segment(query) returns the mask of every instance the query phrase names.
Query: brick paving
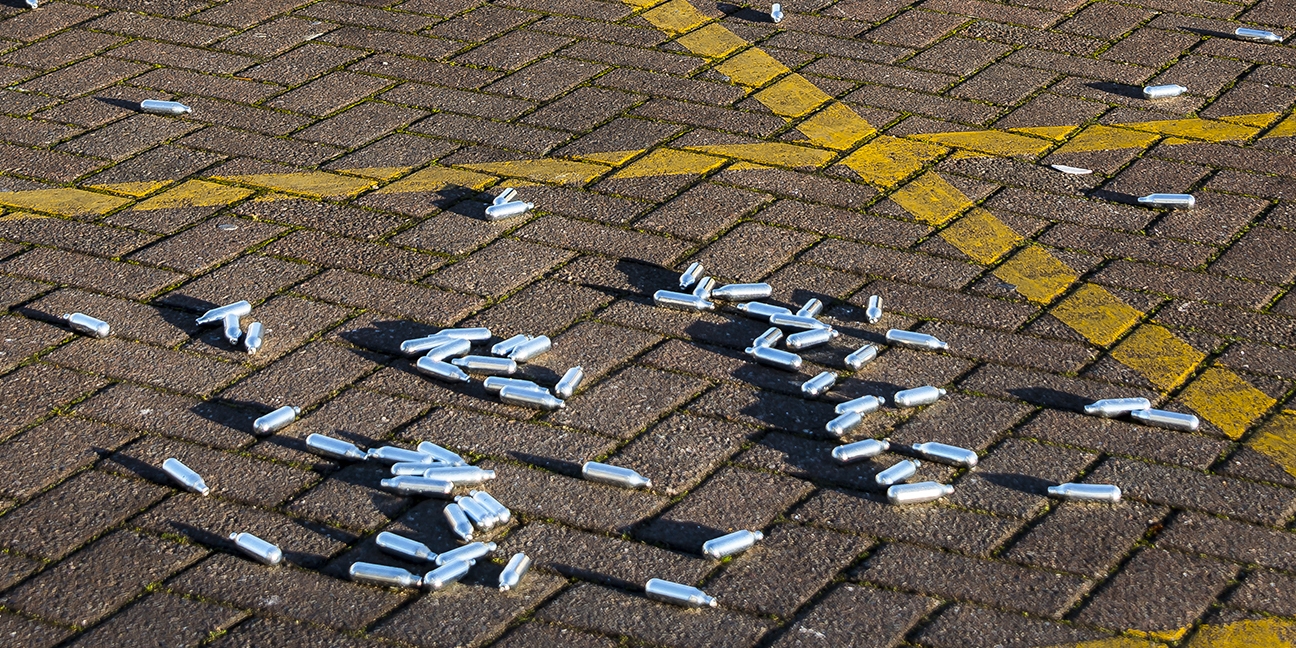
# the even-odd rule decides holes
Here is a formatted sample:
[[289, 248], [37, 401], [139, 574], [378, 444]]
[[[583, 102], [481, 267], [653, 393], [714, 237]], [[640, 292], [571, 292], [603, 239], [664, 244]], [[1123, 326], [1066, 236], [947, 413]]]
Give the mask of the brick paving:
[[[0, 606], [2, 646], [792, 646], [947, 647], [1296, 645], [1296, 303], [1296, 47], [1231, 39], [1239, 25], [1290, 33], [1296, 14], [1287, 0], [848, 0], [784, 3], [785, 20], [771, 24], [762, 5], [646, 0], [165, 0], [143, 4], [10, 3], [0, 8]], [[486, 488], [514, 511], [513, 522], [488, 534], [501, 552], [442, 593], [387, 590], [346, 580], [355, 560], [422, 568], [376, 551], [373, 536], [386, 530], [452, 549], [439, 502], [384, 492], [379, 465], [351, 465], [305, 452], [309, 433], [343, 437], [364, 447], [437, 441], [500, 473]], [[526, 377], [549, 383], [578, 363], [588, 378], [566, 409], [549, 414], [502, 404], [476, 384], [449, 386], [422, 378], [397, 351], [400, 341], [456, 325], [552, 336], [554, 349], [522, 368]], [[696, 260], [721, 282], [769, 281], [783, 306], [820, 298], [842, 338], [808, 352], [797, 376], [751, 363], [741, 351], [765, 327], [726, 308], [700, 315], [654, 308], [650, 296]], [[874, 412], [847, 440], [890, 437], [894, 450], [856, 465], [836, 465], [823, 427], [836, 401], [927, 384], [950, 392], [935, 406]], [[922, 440], [961, 444], [982, 456], [972, 471], [925, 463], [917, 477], [954, 484], [950, 498], [904, 509], [889, 506], [871, 478]], [[1184, 433], [1079, 415], [1090, 399], [1136, 395], [1204, 419], [1200, 432]], [[252, 357], [192, 323], [196, 312], [241, 298], [252, 302], [267, 343]], [[891, 348], [854, 374], [840, 357], [895, 326], [948, 340], [948, 353]], [[641, 589], [654, 576], [698, 586], [719, 599], [719, 609], [687, 610], [647, 600]], [[1113, 506], [1050, 501], [1044, 488], [1062, 481], [1118, 483], [1126, 500]], [[579, 480], [580, 464], [595, 459], [633, 468], [654, 480], [651, 490], [632, 492]], [[755, 549], [719, 563], [700, 556], [703, 541], [741, 527], [766, 534]], [[279, 544], [286, 563], [273, 569], [244, 559], [227, 537], [242, 530]], [[504, 185], [538, 207], [523, 219], [488, 223], [481, 211]], [[199, 471], [213, 490], [207, 499], [176, 490], [159, 468], [172, 455]], [[285, 403], [303, 407], [302, 420], [266, 438], [252, 434], [252, 419]], [[114, 336], [98, 341], [68, 333], [58, 316], [75, 310], [109, 320]], [[521, 587], [503, 594], [494, 586], [505, 559], [519, 550], [536, 561]], [[1193, 192], [1199, 207], [1188, 212], [1141, 208], [1132, 198], [1150, 192]], [[842, 374], [826, 401], [802, 400], [798, 384], [827, 367]], [[183, 118], [138, 114], [143, 98], [174, 99], [194, 108]], [[1184, 97], [1146, 102], [1141, 85], [1186, 84]], [[870, 295], [882, 295], [887, 314], [871, 326], [862, 313]], [[1093, 175], [1061, 175], [1052, 163], [1093, 168]]]

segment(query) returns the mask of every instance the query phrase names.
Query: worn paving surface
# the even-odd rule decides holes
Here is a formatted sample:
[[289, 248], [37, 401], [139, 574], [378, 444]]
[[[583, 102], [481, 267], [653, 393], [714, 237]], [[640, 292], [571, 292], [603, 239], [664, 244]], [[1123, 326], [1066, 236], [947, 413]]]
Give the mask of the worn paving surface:
[[[232, 0], [111, 1], [0, 8], [0, 207], [0, 642], [7, 646], [1007, 646], [1296, 645], [1296, 411], [1288, 409], [1296, 375], [1296, 202], [1296, 47], [1238, 42], [1227, 35], [1243, 24], [1288, 33], [1296, 8], [1288, 1], [816, 0], [788, 3], [777, 26], [755, 8], [706, 1]], [[383, 590], [344, 580], [356, 559], [408, 565], [376, 553], [371, 536], [385, 529], [451, 548], [438, 503], [383, 493], [378, 466], [335, 464], [303, 452], [312, 431], [374, 444], [439, 441], [500, 472], [490, 489], [519, 520], [494, 534], [504, 556], [525, 550], [538, 564], [518, 592], [497, 592], [498, 563], [477, 567], [464, 585], [434, 595]], [[450, 388], [422, 379], [394, 351], [400, 340], [455, 324], [554, 336], [554, 350], [525, 369], [543, 382], [580, 363], [590, 377], [565, 411], [547, 415], [501, 405], [476, 386]], [[726, 311], [700, 316], [654, 309], [648, 296], [695, 259], [724, 281], [768, 280], [787, 306], [818, 297], [844, 335], [795, 376], [746, 363], [740, 350], [764, 327]], [[874, 413], [853, 438], [889, 436], [897, 445], [936, 439], [977, 449], [983, 462], [972, 472], [927, 465], [920, 476], [956, 485], [947, 502], [901, 510], [885, 506], [870, 477], [898, 454], [843, 469], [829, 461], [831, 401], [925, 384], [945, 386], [950, 398], [927, 408]], [[1084, 401], [1135, 394], [1204, 420], [1191, 435], [1077, 415]], [[262, 354], [248, 357], [192, 323], [196, 311], [243, 298], [268, 330]], [[840, 358], [893, 327], [927, 331], [951, 342], [949, 354], [890, 349], [854, 376]], [[720, 598], [720, 609], [692, 612], [644, 600], [639, 589], [652, 576], [695, 584]], [[1119, 483], [1128, 499], [1116, 507], [1049, 502], [1043, 488], [1063, 480]], [[655, 480], [652, 492], [626, 492], [574, 479], [591, 458], [634, 467]], [[698, 557], [700, 542], [735, 528], [763, 528], [767, 541], [722, 565]], [[539, 209], [524, 220], [488, 224], [480, 213], [500, 185], [522, 188]], [[227, 535], [247, 530], [282, 546], [290, 564], [268, 569], [233, 554]], [[214, 487], [209, 499], [176, 491], [156, 467], [179, 456]], [[305, 419], [269, 439], [251, 435], [251, 419], [284, 403], [302, 406]], [[110, 320], [113, 339], [73, 337], [55, 319], [73, 310]], [[1194, 192], [1200, 207], [1179, 213], [1136, 207], [1131, 198], [1152, 192]], [[802, 401], [797, 385], [824, 366], [844, 373], [827, 402]], [[177, 98], [195, 109], [183, 119], [137, 114], [130, 106], [142, 98]], [[1139, 97], [1144, 83], [1184, 83], [1187, 96], [1151, 103]], [[889, 312], [876, 326], [862, 321], [868, 295], [881, 294]], [[1038, 163], [1089, 167], [1093, 176], [1063, 176]]]

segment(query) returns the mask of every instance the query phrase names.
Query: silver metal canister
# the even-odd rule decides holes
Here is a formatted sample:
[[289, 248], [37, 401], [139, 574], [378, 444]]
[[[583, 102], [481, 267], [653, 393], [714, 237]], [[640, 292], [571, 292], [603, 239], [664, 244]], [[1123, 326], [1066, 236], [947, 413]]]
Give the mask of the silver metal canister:
[[816, 329], [800, 331], [800, 332], [789, 335], [785, 341], [785, 345], [789, 350], [797, 351], [825, 344], [840, 336], [839, 332], [831, 328], [820, 328]]
[[848, 411], [836, 417], [828, 422], [825, 426], [825, 431], [831, 436], [839, 438], [847, 434], [856, 427], [862, 423], [863, 419], [861, 413]]
[[978, 455], [973, 450], [936, 442], [928, 442], [912, 445], [912, 449], [927, 459], [945, 464], [970, 468], [976, 466], [978, 462]]
[[493, 553], [498, 548], [495, 542], [474, 542], [442, 553], [437, 558], [435, 561], [437, 565], [444, 565], [454, 561], [463, 560], [477, 560]]
[[533, 203], [521, 201], [511, 201], [499, 204], [492, 204], [485, 209], [485, 216], [488, 221], [497, 221], [522, 216], [535, 207]]
[[867, 344], [845, 357], [845, 364], [853, 370], [857, 371], [877, 357], [878, 353], [877, 347], [871, 344]]
[[390, 587], [411, 588], [418, 588], [422, 582], [420, 577], [404, 569], [395, 567], [364, 562], [356, 562], [349, 568], [349, 575], [353, 581]]
[[488, 392], [498, 394], [500, 390], [507, 386], [547, 391], [547, 389], [532, 381], [498, 376], [490, 376], [483, 380], [483, 388]]
[[507, 355], [510, 359], [518, 363], [524, 363], [549, 351], [552, 346], [552, 340], [546, 335], [540, 335], [518, 345]]
[[544, 389], [534, 389], [526, 387], [505, 386], [498, 393], [500, 400], [506, 403], [550, 411], [565, 408], [565, 402], [557, 398]]
[[942, 396], [946, 395], [946, 390], [930, 386], [924, 386], [898, 392], [893, 397], [893, 402], [898, 407], [907, 408], [934, 403]]
[[1155, 409], [1134, 410], [1128, 414], [1131, 418], [1145, 424], [1180, 431], [1189, 432], [1196, 431], [1200, 424], [1198, 417], [1194, 415]]
[[1187, 88], [1177, 84], [1167, 84], [1163, 85], [1147, 86], [1143, 88], [1143, 95], [1145, 99], [1160, 99], [1177, 97], [1187, 92]]
[[802, 384], [801, 388], [802, 396], [809, 399], [817, 398], [831, 389], [836, 384], [837, 376], [834, 372], [828, 371], [824, 371]]
[[687, 289], [697, 282], [702, 275], [703, 271], [703, 267], [700, 263], [694, 262], [687, 268], [685, 272], [680, 275], [679, 282], [680, 290]]
[[889, 487], [887, 491], [888, 501], [893, 505], [907, 505], [931, 502], [954, 493], [954, 486], [929, 481], [910, 484], [900, 484]]
[[1191, 209], [1195, 207], [1195, 197], [1189, 194], [1154, 193], [1144, 196], [1138, 197], [1139, 204], [1148, 206], [1161, 207], [1167, 207], [1177, 209]]
[[570, 398], [579, 387], [585, 376], [582, 366], [576, 366], [570, 368], [562, 377], [553, 389], [554, 396], [564, 400]]
[[764, 538], [762, 531], [739, 530], [729, 534], [710, 540], [703, 544], [702, 549], [703, 554], [717, 560], [745, 551]]
[[758, 319], [767, 321], [772, 316], [777, 314], [788, 315], [793, 315], [792, 311], [784, 307], [776, 306], [760, 302], [748, 302], [735, 304], [732, 307], [749, 316]]
[[425, 375], [446, 382], [469, 382], [470, 378], [467, 373], [455, 365], [425, 357], [420, 357], [415, 364], [416, 370]]
[[163, 471], [182, 487], [192, 492], [205, 496], [210, 495], [210, 490], [200, 475], [175, 458], [167, 458], [162, 465]]
[[518, 367], [513, 359], [488, 356], [469, 355], [452, 359], [450, 363], [470, 373], [489, 375], [511, 375], [517, 372]]
[[875, 482], [881, 486], [890, 486], [904, 481], [913, 476], [921, 465], [921, 462], [916, 460], [903, 460], [875, 475]]
[[254, 420], [253, 425], [254, 432], [261, 435], [271, 434], [286, 427], [295, 421], [300, 414], [300, 408], [293, 406], [283, 406]]
[[794, 372], [799, 371], [802, 365], [802, 358], [798, 355], [783, 350], [763, 346], [759, 347], [749, 347], [744, 351], [759, 363], [785, 370]]
[[694, 587], [654, 578], [648, 581], [645, 587], [645, 592], [648, 597], [656, 600], [682, 606], [695, 608], [706, 607], [717, 607], [717, 600]]
[[829, 325], [814, 318], [780, 313], [775, 313], [768, 318], [771, 325], [781, 328], [790, 328], [800, 330], [809, 330], [831, 328]]
[[517, 587], [521, 579], [530, 569], [532, 562], [530, 558], [523, 553], [518, 553], [513, 555], [499, 576], [499, 591], [508, 591]]
[[192, 113], [192, 108], [179, 102], [160, 100], [150, 100], [142, 100], [139, 105], [140, 111], [145, 113], [175, 116]]
[[398, 476], [381, 480], [380, 485], [384, 488], [399, 494], [443, 498], [450, 496], [455, 485], [451, 482], [439, 479], [416, 476]]
[[852, 400], [839, 403], [835, 408], [835, 413], [842, 414], [850, 412], [854, 412], [863, 415], [876, 411], [886, 402], [885, 398], [870, 395], [866, 395]]
[[465, 541], [472, 541], [475, 528], [458, 502], [449, 504], [443, 509], [443, 513], [448, 523], [453, 534]]
[[1084, 407], [1085, 414], [1107, 418], [1111, 418], [1127, 414], [1136, 410], [1149, 409], [1153, 406], [1147, 398], [1119, 398], [1117, 399], [1105, 399], [1096, 401]]
[[886, 340], [891, 344], [926, 350], [948, 350], [948, 344], [931, 335], [899, 329], [889, 329], [886, 334]]
[[106, 322], [82, 313], [62, 314], [62, 319], [66, 321], [69, 327], [75, 331], [94, 338], [99, 339], [107, 337], [111, 331], [110, 325]]
[[241, 317], [251, 313], [251, 304], [246, 301], [240, 301], [215, 308], [208, 311], [196, 319], [196, 325], [207, 325], [222, 322], [227, 314], [234, 314]]
[[715, 310], [715, 303], [692, 294], [660, 290], [654, 293], [654, 303], [659, 306], [680, 310], [697, 312]]
[[597, 462], [587, 462], [582, 469], [582, 475], [586, 480], [599, 482], [621, 487], [634, 489], [651, 487], [651, 481], [635, 471], [630, 469]]
[[426, 544], [392, 533], [383, 531], [375, 537], [375, 543], [381, 550], [408, 560], [432, 562], [438, 556]]
[[1091, 484], [1065, 483], [1047, 488], [1049, 496], [1067, 500], [1087, 501], [1096, 502], [1116, 503], [1121, 500], [1122, 494], [1119, 486], [1104, 484]]
[[428, 350], [424, 356], [430, 359], [443, 362], [455, 357], [466, 355], [471, 352], [472, 343], [471, 341], [458, 338], [441, 338], [445, 341]]
[[422, 441], [417, 446], [417, 451], [423, 454], [429, 455], [441, 462], [453, 466], [461, 466], [467, 463], [461, 456], [439, 445], [426, 441]]
[[475, 564], [476, 560], [454, 560], [424, 574], [422, 583], [425, 588], [435, 592], [459, 580], [468, 573], [469, 569]]
[[306, 438], [305, 442], [308, 449], [316, 454], [332, 458], [356, 460], [367, 460], [367, 454], [351, 443], [316, 433], [312, 433]]
[[244, 348], [249, 355], [256, 355], [262, 347], [264, 342], [263, 335], [264, 328], [261, 322], [254, 322], [250, 324], [244, 337]]
[[367, 453], [367, 458], [388, 464], [406, 463], [421, 464], [431, 464], [437, 459], [429, 454], [407, 449], [391, 446], [383, 446], [369, 449]]
[[867, 322], [871, 324], [876, 323], [880, 320], [883, 314], [882, 307], [882, 298], [878, 295], [871, 295], [868, 300], [865, 315]]
[[507, 357], [518, 345], [523, 343], [531, 338], [524, 334], [519, 334], [495, 344], [491, 348], [491, 353], [498, 356]]
[[719, 300], [735, 302], [747, 302], [767, 298], [772, 294], [772, 287], [767, 283], [748, 283], [746, 284], [729, 284], [712, 290], [710, 297]]
[[811, 298], [794, 314], [804, 317], [817, 318], [824, 308], [823, 302], [817, 298]]
[[1281, 43], [1283, 38], [1279, 35], [1271, 31], [1241, 27], [1236, 29], [1235, 36], [1240, 39], [1256, 42], [1267, 43]]
[[275, 545], [249, 533], [231, 533], [229, 537], [238, 549], [250, 557], [264, 564], [272, 566], [277, 565], [283, 560], [283, 552]]
[[890, 443], [884, 440], [868, 439], [839, 446], [831, 452], [833, 458], [839, 463], [847, 464], [877, 456], [889, 449]]
[[451, 482], [457, 486], [476, 485], [495, 478], [496, 474], [494, 470], [483, 469], [477, 466], [470, 465], [460, 466], [451, 466], [435, 465], [430, 467], [425, 471], [423, 477]]

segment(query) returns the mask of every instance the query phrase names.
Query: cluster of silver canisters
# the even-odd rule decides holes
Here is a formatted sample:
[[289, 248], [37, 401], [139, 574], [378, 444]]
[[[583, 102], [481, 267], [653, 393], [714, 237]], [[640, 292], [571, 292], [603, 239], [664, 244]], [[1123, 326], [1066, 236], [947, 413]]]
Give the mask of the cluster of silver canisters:
[[564, 409], [566, 399], [572, 396], [583, 380], [585, 371], [579, 366], [570, 368], [551, 389], [530, 380], [509, 378], [519, 372], [519, 366], [549, 351], [553, 342], [547, 335], [531, 336], [520, 334], [494, 344], [490, 350], [491, 355], [471, 355], [472, 344], [491, 339], [490, 329], [478, 327], [445, 329], [435, 334], [402, 342], [399, 350], [408, 356], [421, 355], [415, 362], [415, 369], [422, 374], [441, 381], [452, 383], [470, 382], [470, 374], [485, 375], [483, 386], [505, 403], [544, 410]]
[[256, 354], [261, 348], [263, 344], [263, 325], [259, 322], [253, 322], [249, 324], [246, 333], [242, 330], [241, 319], [251, 313], [252, 308], [250, 303], [246, 301], [239, 301], [212, 309], [196, 319], [196, 325], [205, 326], [220, 323], [223, 328], [223, 335], [227, 343], [233, 346], [238, 346], [241, 339], [243, 347], [248, 354]]
[[[433, 553], [425, 544], [388, 532], [378, 534], [376, 542], [380, 549], [409, 561], [434, 563], [435, 567], [421, 576], [403, 568], [366, 562], [354, 562], [348, 571], [352, 580], [381, 586], [399, 588], [422, 588], [431, 591], [440, 590], [462, 579], [476, 562], [493, 554], [497, 547], [495, 543], [474, 542], [440, 554]], [[517, 587], [524, 575], [529, 571], [532, 560], [522, 552], [513, 555], [499, 576], [498, 586], [501, 591], [507, 591]]]

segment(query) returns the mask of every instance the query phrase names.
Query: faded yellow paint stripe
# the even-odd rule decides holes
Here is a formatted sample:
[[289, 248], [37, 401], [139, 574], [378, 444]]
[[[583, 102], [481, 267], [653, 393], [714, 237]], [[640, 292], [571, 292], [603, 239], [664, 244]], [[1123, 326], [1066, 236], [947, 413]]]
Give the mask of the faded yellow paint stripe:
[[712, 23], [704, 26], [692, 32], [679, 37], [677, 42], [693, 53], [710, 58], [719, 58], [727, 55], [747, 45], [746, 41], [720, 25]]
[[1230, 371], [1213, 366], [1187, 386], [1181, 395], [1182, 400], [1204, 419], [1219, 428], [1232, 439], [1239, 439], [1255, 420], [1259, 419], [1276, 404], [1276, 400], [1257, 389]]
[[1035, 137], [1001, 131], [987, 130], [979, 131], [934, 133], [909, 135], [908, 138], [942, 145], [948, 147], [976, 151], [993, 155], [1010, 157], [1029, 156], [1037, 156], [1053, 146], [1053, 142]]
[[1258, 128], [1228, 122], [1204, 119], [1182, 119], [1180, 120], [1167, 120], [1121, 123], [1115, 126], [1132, 130], [1153, 132], [1181, 138], [1213, 142], [1248, 139], [1258, 133]]
[[1001, 280], [1014, 286], [1017, 291], [1033, 302], [1046, 303], [1057, 297], [1073, 284], [1078, 278], [1072, 270], [1038, 245], [1030, 245], [1020, 251], [1006, 262], [994, 270], [993, 274]]
[[924, 173], [892, 194], [890, 198], [913, 215], [918, 221], [938, 227], [973, 205], [972, 201], [937, 173], [928, 171]]
[[725, 163], [724, 158], [692, 152], [669, 149], [657, 149], [615, 174], [613, 178], [631, 178], [668, 175], [703, 174], [715, 169]]
[[734, 158], [767, 165], [795, 168], [812, 167], [819, 168], [836, 156], [831, 152], [809, 147], [773, 142], [760, 143], [687, 147], [687, 150]]
[[1102, 125], [1095, 125], [1086, 128], [1057, 150], [1058, 153], [1101, 151], [1135, 148], [1145, 148], [1160, 139], [1159, 135], [1133, 130]]
[[926, 164], [938, 158], [948, 150], [944, 147], [926, 143], [901, 139], [883, 135], [874, 139], [844, 159], [842, 163], [857, 173], [865, 181], [884, 187], [892, 187], [923, 168]]
[[1089, 641], [1069, 645], [1075, 648], [1167, 648], [1165, 644], [1153, 641], [1149, 639], [1142, 639], [1131, 637], [1114, 637], [1112, 638]]
[[382, 181], [387, 181], [409, 172], [414, 167], [397, 166], [399, 167], [372, 167], [348, 169], [340, 169], [336, 171], [343, 174], [355, 175]]
[[973, 208], [969, 213], [940, 232], [940, 237], [977, 262], [987, 265], [992, 264], [1011, 251], [1022, 239], [1019, 235], [983, 208]]
[[1259, 129], [1265, 128], [1282, 115], [1279, 113], [1259, 113], [1220, 117], [1216, 118], [1222, 121], [1249, 126]]
[[503, 176], [526, 178], [540, 182], [562, 184], [585, 184], [609, 171], [610, 167], [597, 164], [557, 159], [540, 159], [460, 165], [465, 168]]
[[483, 189], [495, 181], [495, 177], [463, 170], [445, 167], [428, 167], [380, 189], [375, 194], [426, 192], [436, 192], [451, 186], [459, 186], [477, 190]]
[[775, 78], [791, 70], [763, 51], [757, 48], [752, 48], [730, 58], [716, 67], [717, 71], [726, 76], [735, 84], [752, 88], [764, 86]]
[[1296, 622], [1273, 618], [1246, 620], [1220, 625], [1202, 625], [1187, 644], [1187, 648], [1296, 648]]
[[1250, 441], [1249, 446], [1273, 460], [1292, 476], [1296, 476], [1296, 411], [1290, 410], [1284, 410], [1264, 425]]
[[373, 180], [322, 172], [300, 172], [296, 173], [241, 175], [229, 176], [212, 176], [217, 179], [316, 198], [330, 198], [337, 199], [355, 196], [365, 190], [377, 186]]
[[1056, 306], [1050, 313], [1055, 317], [1096, 345], [1106, 346], [1115, 341], [1126, 331], [1136, 325], [1142, 313], [1128, 305], [1104, 288], [1086, 283]]
[[103, 214], [130, 203], [130, 199], [72, 188], [56, 188], [9, 192], [0, 192], [0, 205], [67, 216], [74, 216], [88, 214]]
[[1164, 327], [1157, 325], [1144, 325], [1136, 330], [1110, 352], [1113, 358], [1140, 373], [1159, 389], [1167, 391], [1180, 385], [1206, 356], [1181, 340]]
[[126, 195], [138, 198], [141, 198], [158, 190], [174, 182], [173, 180], [163, 180], [159, 181], [150, 181], [108, 184], [87, 185], [91, 188], [103, 190]]
[[1296, 115], [1290, 115], [1281, 122], [1262, 137], [1262, 139], [1281, 137], [1287, 137], [1296, 136]]
[[621, 165], [633, 158], [645, 152], [645, 150], [627, 150], [623, 151], [617, 151], [572, 155], [571, 157], [578, 159], [602, 164], [606, 164], [615, 167]]
[[1011, 132], [1020, 133], [1059, 141], [1064, 139], [1079, 128], [1078, 126], [1045, 126], [1043, 127], [1028, 127], [1007, 129]]
[[818, 112], [797, 125], [797, 129], [815, 145], [839, 151], [848, 150], [864, 139], [876, 133], [875, 129], [852, 109], [841, 102], [834, 101]]
[[190, 180], [176, 187], [133, 206], [135, 210], [151, 210], [173, 208], [223, 206], [231, 204], [254, 193], [252, 190], [240, 187], [235, 187], [199, 180]]
[[757, 93], [754, 97], [774, 113], [786, 117], [799, 117], [807, 114], [833, 99], [797, 73], [780, 80], [772, 86]]
[[711, 20], [685, 0], [672, 0], [641, 14], [644, 19], [657, 28], [673, 36], [689, 32]]

